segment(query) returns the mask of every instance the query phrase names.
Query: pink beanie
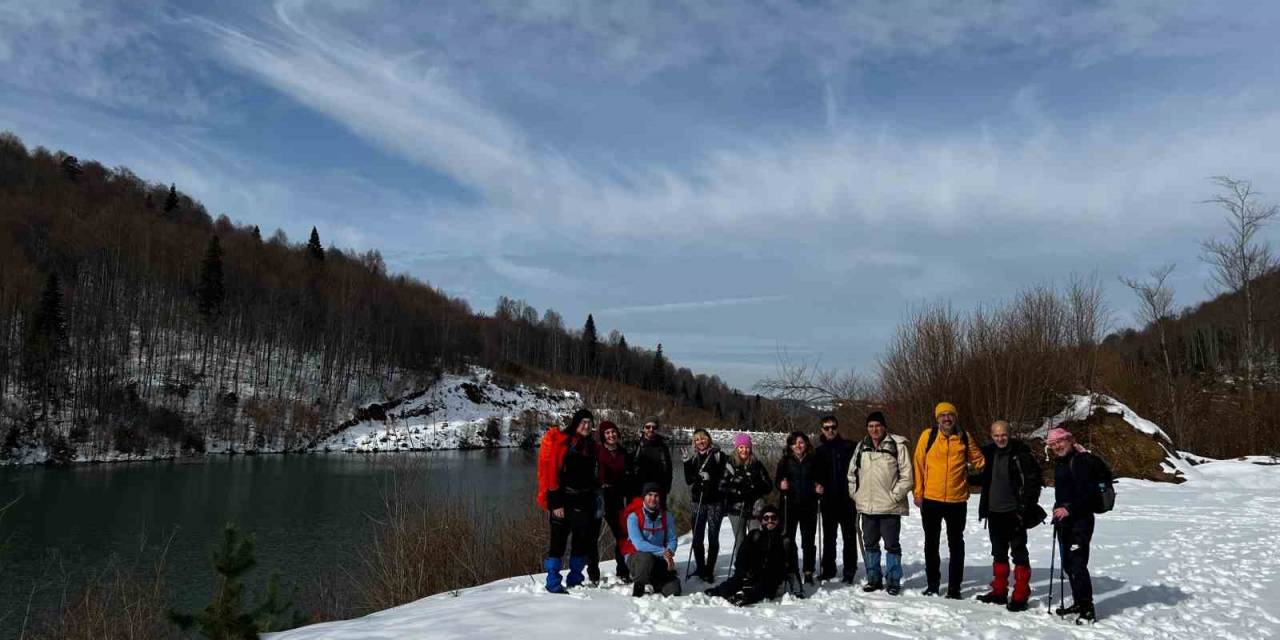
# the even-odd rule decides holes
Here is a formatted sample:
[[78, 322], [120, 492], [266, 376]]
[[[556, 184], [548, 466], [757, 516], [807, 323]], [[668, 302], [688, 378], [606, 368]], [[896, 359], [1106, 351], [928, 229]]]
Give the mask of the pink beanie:
[[745, 433], [739, 433], [733, 440], [734, 447], [745, 446], [752, 449], [752, 441], [750, 436]]

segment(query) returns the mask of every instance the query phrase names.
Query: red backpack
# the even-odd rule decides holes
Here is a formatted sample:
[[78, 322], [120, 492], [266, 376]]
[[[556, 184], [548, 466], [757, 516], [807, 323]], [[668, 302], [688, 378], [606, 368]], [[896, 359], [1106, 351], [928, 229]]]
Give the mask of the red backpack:
[[547, 499], [548, 492], [559, 488], [559, 472], [568, 448], [569, 436], [560, 430], [558, 426], [552, 425], [545, 434], [541, 442], [538, 456], [537, 477], [537, 490], [536, 501], [543, 510], [549, 510]]
[[[622, 538], [617, 542], [624, 558], [639, 552], [629, 538], [628, 519], [631, 514], [636, 514], [639, 526], [643, 530], [647, 530], [645, 525], [647, 521], [643, 513], [643, 498], [636, 497], [620, 512], [620, 518]], [[665, 510], [660, 510], [659, 525], [663, 532], [663, 540], [664, 546], [668, 540], [667, 521], [667, 515]]]

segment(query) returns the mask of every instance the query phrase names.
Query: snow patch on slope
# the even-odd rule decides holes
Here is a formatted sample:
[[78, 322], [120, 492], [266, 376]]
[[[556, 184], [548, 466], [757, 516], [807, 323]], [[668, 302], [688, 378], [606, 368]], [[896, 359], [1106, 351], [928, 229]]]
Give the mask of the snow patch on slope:
[[1167, 434], [1155, 423], [1140, 416], [1128, 406], [1109, 396], [1101, 394], [1091, 394], [1087, 395], [1073, 395], [1063, 410], [1056, 415], [1045, 419], [1041, 427], [1031, 434], [1033, 438], [1044, 439], [1048, 431], [1070, 421], [1083, 421], [1095, 412], [1101, 410], [1109, 414], [1118, 416], [1139, 431], [1160, 439], [1167, 443], [1172, 442]]

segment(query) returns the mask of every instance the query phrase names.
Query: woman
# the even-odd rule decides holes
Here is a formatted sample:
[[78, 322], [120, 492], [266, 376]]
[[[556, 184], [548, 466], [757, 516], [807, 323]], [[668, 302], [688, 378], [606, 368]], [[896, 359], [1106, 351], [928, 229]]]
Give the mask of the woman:
[[[714, 570], [719, 551], [719, 533], [724, 515], [723, 497], [718, 488], [727, 459], [720, 449], [713, 445], [709, 432], [700, 428], [695, 431], [693, 437], [693, 449], [684, 460], [684, 474], [694, 506], [692, 551], [696, 567], [693, 575], [708, 583], [714, 583]], [[704, 548], [704, 533], [707, 542]]]
[[[902, 516], [908, 514], [908, 494], [913, 488], [913, 467], [910, 446], [905, 438], [887, 433], [887, 423], [883, 413], [876, 411], [867, 416], [867, 435], [857, 446], [848, 474], [849, 490], [856, 503], [861, 521], [867, 581], [862, 590], [869, 592], [884, 588], [889, 595], [900, 594], [902, 576], [900, 534]], [[880, 560], [881, 552], [880, 541], [883, 537], [886, 555], [885, 570], [882, 575]]]
[[[628, 473], [630, 456], [622, 445], [619, 427], [611, 421], [605, 420], [600, 423], [599, 438], [596, 448], [604, 518], [615, 540], [614, 545], [617, 578], [625, 583], [630, 581], [629, 569], [624, 561], [619, 544], [627, 535], [621, 519], [621, 513], [625, 507], [630, 478]], [[590, 559], [587, 570], [589, 580], [594, 583], [600, 580], [598, 545], [591, 545]], [[598, 522], [593, 539], [599, 539]]]
[[733, 552], [735, 556], [745, 538], [747, 530], [758, 527], [759, 510], [763, 507], [763, 498], [769, 494], [772, 486], [770, 478], [764, 465], [753, 455], [753, 445], [750, 436], [744, 433], [734, 437], [735, 452], [725, 463], [720, 483], [720, 491], [725, 501], [725, 513], [729, 518], [735, 539]]
[[815, 544], [818, 503], [824, 489], [818, 482], [810, 440], [805, 433], [797, 431], [788, 436], [782, 457], [778, 463], [775, 475], [777, 486], [782, 493], [785, 536], [796, 541], [795, 533], [798, 526], [801, 532], [798, 546], [802, 549], [804, 584], [813, 584], [816, 552]]
[[594, 416], [585, 409], [579, 409], [565, 427], [552, 427], [544, 437], [539, 454], [539, 504], [550, 513], [550, 545], [543, 565], [547, 572], [546, 589], [552, 593], [567, 593], [561, 583], [562, 557], [568, 545], [570, 556], [569, 571], [565, 584], [569, 587], [580, 586], [584, 580], [583, 571], [587, 566], [599, 527], [599, 479], [594, 441], [591, 436]]

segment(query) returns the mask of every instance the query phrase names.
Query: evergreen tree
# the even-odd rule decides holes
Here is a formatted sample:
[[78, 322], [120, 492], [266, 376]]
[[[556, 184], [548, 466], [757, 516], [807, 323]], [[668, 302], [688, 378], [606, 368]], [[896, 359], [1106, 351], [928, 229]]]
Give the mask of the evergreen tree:
[[262, 240], [259, 227], [255, 224], [252, 229], [252, 236], [255, 241], [260, 243]]
[[[228, 523], [220, 544], [212, 550], [212, 558], [216, 579], [213, 601], [202, 611], [196, 614], [181, 613], [175, 610], [170, 610], [170, 619], [185, 632], [195, 628], [202, 637], [218, 640], [257, 639], [260, 633], [299, 625], [305, 622], [305, 618], [292, 609], [292, 603], [280, 599], [277, 573], [271, 576], [265, 593], [260, 595], [251, 609], [244, 611], [244, 593], [243, 576], [256, 565], [253, 538], [241, 536], [236, 526]], [[282, 625], [276, 620], [289, 613], [287, 624]]]
[[325, 258], [325, 252], [320, 240], [317, 229], [313, 226], [307, 246], [307, 253], [315, 262], [323, 262]]
[[83, 173], [83, 170], [78, 160], [78, 158], [72, 155], [66, 155], [61, 162], [61, 167], [65, 176], [71, 181], [76, 182]]
[[661, 343], [659, 343], [653, 357], [650, 375], [651, 389], [660, 393], [665, 393], [667, 385], [666, 380], [666, 361], [663, 354], [663, 349]]
[[166, 213], [170, 213], [177, 209], [179, 205], [179, 198], [174, 184], [171, 184], [171, 186], [163, 206], [163, 211]]
[[60, 280], [56, 272], [51, 272], [47, 280], [31, 324], [30, 332], [24, 344], [24, 358], [28, 384], [42, 408], [42, 416], [47, 416], [50, 403], [57, 404], [61, 377], [61, 360], [67, 349], [66, 326]]
[[693, 399], [695, 406], [701, 409], [705, 408], [705, 402], [704, 398], [702, 385], [698, 384], [695, 389], [694, 399]]
[[221, 308], [225, 295], [222, 264], [222, 253], [218, 236], [214, 235], [210, 238], [201, 267], [200, 278], [197, 290], [197, 302], [199, 313], [207, 319], [217, 315]]
[[588, 375], [595, 376], [598, 372], [597, 364], [598, 360], [598, 335], [592, 314], [589, 314], [585, 324], [583, 332], [584, 352], [584, 373]]

